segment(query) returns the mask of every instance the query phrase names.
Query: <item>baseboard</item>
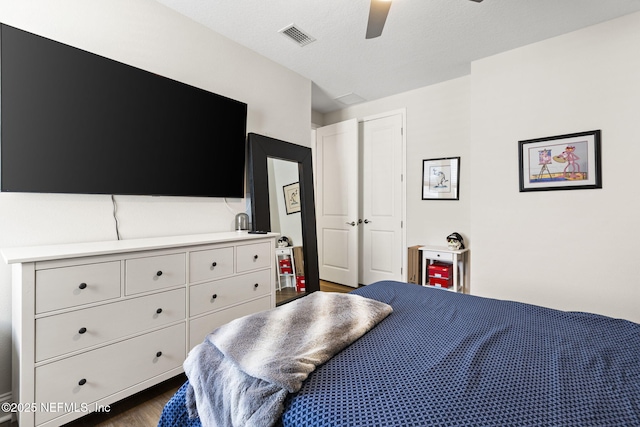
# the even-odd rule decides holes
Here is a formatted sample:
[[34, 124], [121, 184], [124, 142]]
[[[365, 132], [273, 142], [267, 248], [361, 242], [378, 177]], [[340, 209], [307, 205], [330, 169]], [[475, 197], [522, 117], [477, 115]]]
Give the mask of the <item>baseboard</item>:
[[[5, 423], [7, 423], [11, 422], [12, 418], [12, 413], [8, 413], [3, 411], [0, 411], [0, 424], [7, 422]], [[0, 405], [7, 403], [11, 403], [12, 401], [12, 393], [10, 392], [6, 392], [8, 393], [0, 394]]]

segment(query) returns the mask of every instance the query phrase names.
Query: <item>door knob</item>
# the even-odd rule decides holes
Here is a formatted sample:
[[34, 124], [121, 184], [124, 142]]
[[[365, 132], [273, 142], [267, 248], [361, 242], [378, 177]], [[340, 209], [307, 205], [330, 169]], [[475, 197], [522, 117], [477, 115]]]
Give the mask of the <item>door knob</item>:
[[347, 225], [356, 226], [356, 222], [354, 221], [350, 222], [346, 222]]
[[364, 222], [366, 224], [373, 222], [367, 219], [365, 219]]

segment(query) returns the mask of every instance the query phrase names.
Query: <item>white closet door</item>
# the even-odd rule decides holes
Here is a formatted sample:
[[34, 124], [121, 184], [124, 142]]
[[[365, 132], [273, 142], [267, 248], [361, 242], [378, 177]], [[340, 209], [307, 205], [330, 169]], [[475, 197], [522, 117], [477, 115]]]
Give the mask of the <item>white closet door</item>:
[[403, 120], [401, 114], [363, 121], [362, 166], [362, 224], [360, 224], [362, 244], [361, 249], [361, 284], [369, 284], [381, 280], [402, 280], [403, 244], [402, 226], [403, 214], [403, 142], [402, 130]]
[[320, 279], [355, 287], [358, 286], [359, 255], [358, 220], [358, 124], [356, 119], [351, 120], [316, 129], [316, 157], [317, 179], [316, 210], [318, 237], [318, 255]]

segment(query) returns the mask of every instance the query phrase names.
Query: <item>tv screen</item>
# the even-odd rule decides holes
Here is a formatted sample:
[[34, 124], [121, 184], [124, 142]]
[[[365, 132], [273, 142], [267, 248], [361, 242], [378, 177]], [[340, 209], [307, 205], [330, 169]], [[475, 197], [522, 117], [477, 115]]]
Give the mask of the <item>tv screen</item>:
[[2, 24], [0, 28], [0, 116], [0, 186], [2, 192], [16, 192], [229, 197], [244, 197], [246, 123], [247, 105], [219, 95]]

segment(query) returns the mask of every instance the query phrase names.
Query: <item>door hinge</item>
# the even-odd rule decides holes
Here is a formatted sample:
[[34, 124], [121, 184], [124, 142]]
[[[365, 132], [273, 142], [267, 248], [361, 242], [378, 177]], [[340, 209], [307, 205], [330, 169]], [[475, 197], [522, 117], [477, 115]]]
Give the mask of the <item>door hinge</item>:
[[403, 221], [401, 221], [401, 228], [403, 228]]

